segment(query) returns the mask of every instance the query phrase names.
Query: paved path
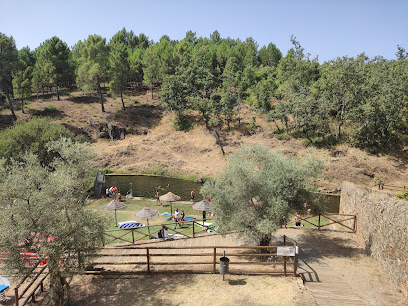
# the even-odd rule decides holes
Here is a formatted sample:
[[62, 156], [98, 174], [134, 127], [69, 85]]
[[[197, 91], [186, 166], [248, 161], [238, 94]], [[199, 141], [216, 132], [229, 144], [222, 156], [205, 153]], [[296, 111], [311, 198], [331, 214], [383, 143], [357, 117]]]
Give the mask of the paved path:
[[297, 272], [303, 280], [305, 286], [312, 294], [316, 301], [317, 305], [327, 306], [328, 305], [353, 305], [357, 306], [362, 305], [367, 305], [353, 289], [338, 275], [334, 271], [331, 267], [327, 265], [323, 258], [315, 252], [315, 250], [302, 241], [298, 234], [302, 230], [290, 229], [281, 230], [276, 233], [281, 235], [285, 234], [297, 241], [300, 249], [300, 253], [298, 257], [298, 268]]

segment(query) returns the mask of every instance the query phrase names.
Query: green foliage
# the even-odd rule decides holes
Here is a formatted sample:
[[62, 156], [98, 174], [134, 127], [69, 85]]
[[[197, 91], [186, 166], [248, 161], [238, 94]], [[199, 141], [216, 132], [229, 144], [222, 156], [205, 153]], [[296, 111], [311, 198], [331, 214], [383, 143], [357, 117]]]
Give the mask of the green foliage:
[[0, 158], [4, 158], [9, 165], [12, 159], [18, 161], [22, 161], [27, 152], [34, 154], [42, 165], [49, 165], [57, 155], [54, 151], [49, 151], [47, 145], [49, 141], [55, 141], [61, 137], [65, 137], [73, 139], [74, 135], [68, 130], [62, 126], [57, 124], [50, 124], [48, 118], [35, 118], [29, 121], [21, 123], [0, 132]]
[[408, 189], [404, 189], [401, 193], [397, 194], [396, 193], [397, 198], [401, 199], [408, 200]]
[[9, 37], [0, 32], [0, 94], [2, 91], [6, 95], [13, 120], [16, 120], [17, 118], [14, 112], [13, 106], [11, 102], [10, 93], [12, 90], [12, 73], [17, 63], [18, 59], [18, 52], [13, 37]]
[[109, 48], [106, 44], [106, 39], [96, 35], [91, 35], [84, 42], [80, 41], [76, 44], [73, 51], [75, 60], [77, 65], [76, 76], [76, 80], [77, 84], [82, 90], [89, 91], [97, 90], [100, 100], [102, 112], [105, 112], [100, 84], [107, 79], [109, 59], [108, 61]]
[[264, 245], [269, 243], [272, 233], [276, 231], [283, 217], [287, 218], [290, 211], [301, 207], [304, 192], [312, 186], [311, 178], [317, 175], [321, 168], [321, 163], [308, 155], [302, 162], [296, 159], [289, 159], [281, 155], [275, 154], [263, 146], [258, 145], [250, 147], [242, 148], [231, 155], [224, 170], [217, 179], [205, 183], [201, 190], [204, 198], [210, 198], [212, 208], [215, 213], [215, 221], [221, 233], [226, 233], [232, 230], [242, 231], [253, 241]]
[[176, 115], [173, 121], [173, 125], [175, 129], [175, 130], [182, 131], [188, 131], [192, 129], [193, 129], [193, 124], [190, 122], [185, 114], [176, 114]]
[[51, 162], [48, 167], [44, 167], [38, 157], [30, 152], [22, 157], [20, 162], [12, 161], [7, 166], [3, 164], [0, 168], [0, 208], [0, 229], [4, 233], [0, 238], [0, 251], [9, 255], [2, 268], [16, 276], [25, 276], [31, 272], [32, 267], [26, 266], [27, 259], [19, 255], [21, 250], [35, 253], [37, 258], [48, 260], [48, 267], [50, 274], [50, 288], [49, 295], [54, 305], [63, 305], [64, 291], [63, 286], [66, 278], [84, 270], [102, 242], [105, 221], [99, 214], [86, 208], [85, 204], [86, 194], [86, 187], [92, 178], [93, 174], [90, 168], [90, 160], [94, 157], [88, 145], [75, 143], [68, 139], [61, 139], [47, 143], [47, 149], [54, 152], [58, 157]]
[[59, 38], [54, 36], [50, 39], [46, 40], [42, 45], [35, 50], [36, 62], [34, 69], [35, 81], [33, 86], [37, 92], [39, 88], [43, 88], [54, 85], [55, 86], [58, 100], [60, 99], [59, 92], [59, 86], [64, 82], [66, 83], [73, 78], [73, 68], [70, 62], [70, 50], [65, 42], [61, 41]]

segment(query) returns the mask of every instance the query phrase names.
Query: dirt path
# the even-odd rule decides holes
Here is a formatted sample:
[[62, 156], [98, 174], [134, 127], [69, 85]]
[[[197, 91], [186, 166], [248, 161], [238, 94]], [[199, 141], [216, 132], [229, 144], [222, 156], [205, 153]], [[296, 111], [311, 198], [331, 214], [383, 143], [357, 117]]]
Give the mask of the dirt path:
[[[301, 228], [281, 230], [277, 232], [278, 241], [283, 233], [296, 240], [300, 246], [300, 266], [303, 271], [299, 270], [299, 273], [304, 273], [305, 279], [305, 286], [314, 296], [318, 305], [362, 305], [360, 301], [367, 305], [377, 306], [390, 305], [408, 305], [407, 300], [387, 276], [377, 265], [374, 260], [366, 255], [364, 247], [354, 234], [334, 231], [322, 231]], [[348, 303], [343, 299], [348, 296]], [[315, 279], [321, 281], [316, 283]], [[337, 291], [332, 289], [337, 287]]]

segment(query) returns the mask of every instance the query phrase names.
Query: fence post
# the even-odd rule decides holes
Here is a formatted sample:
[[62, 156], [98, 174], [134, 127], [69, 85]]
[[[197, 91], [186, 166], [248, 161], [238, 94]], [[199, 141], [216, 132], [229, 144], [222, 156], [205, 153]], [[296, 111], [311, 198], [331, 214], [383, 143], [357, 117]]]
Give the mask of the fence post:
[[19, 297], [18, 288], [15, 288], [15, 306], [19, 306]]
[[286, 235], [284, 235], [283, 238], [284, 246], [286, 246]]
[[195, 238], [195, 221], [193, 221], [193, 238]]
[[[294, 268], [294, 275], [296, 278], [297, 272], [297, 259], [296, 252], [295, 250], [294, 262], [294, 266], [293, 264]], [[296, 249], [296, 246], [295, 247]]]
[[357, 226], [356, 221], [356, 215], [354, 215], [354, 220], [353, 229], [353, 233], [356, 233], [356, 224]]
[[147, 270], [150, 274], [150, 260], [149, 256], [150, 258], [149, 252], [149, 248], [146, 248], [146, 250], [147, 254], [146, 252], [147, 258]]
[[213, 263], [213, 272], [215, 275], [216, 271], [216, 249], [214, 246], [214, 250]]
[[320, 229], [321, 225], [320, 227], [321, 217], [321, 213], [319, 213], [318, 224], [318, 230], [320, 230]]
[[283, 257], [284, 261], [284, 275], [286, 278], [287, 267], [286, 260], [286, 256]]
[[134, 234], [134, 230], [132, 227], [132, 243], [135, 244]]
[[165, 238], [165, 234], [164, 236], [165, 228], [165, 227], [162, 223], [162, 239], [164, 242]]

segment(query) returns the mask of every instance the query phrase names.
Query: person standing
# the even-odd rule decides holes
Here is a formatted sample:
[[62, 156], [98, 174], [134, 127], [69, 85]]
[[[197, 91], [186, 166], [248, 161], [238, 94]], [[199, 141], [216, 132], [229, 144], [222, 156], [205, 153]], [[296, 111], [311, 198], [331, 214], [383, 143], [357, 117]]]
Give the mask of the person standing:
[[193, 202], [195, 196], [195, 192], [194, 189], [193, 189], [190, 194], [190, 200], [191, 198], [190, 202]]
[[296, 212], [295, 217], [295, 225], [297, 226], [301, 226], [301, 218], [298, 212]]
[[176, 208], [174, 218], [175, 224], [175, 228], [173, 229], [176, 229], [177, 224], [179, 224], [181, 228], [181, 225], [179, 223], [179, 219], [180, 215], [178, 209], [179, 208]]
[[156, 190], [156, 196], [155, 194], [156, 200], [156, 205], [161, 204], [162, 206], [160, 199], [160, 194], [159, 190]]

